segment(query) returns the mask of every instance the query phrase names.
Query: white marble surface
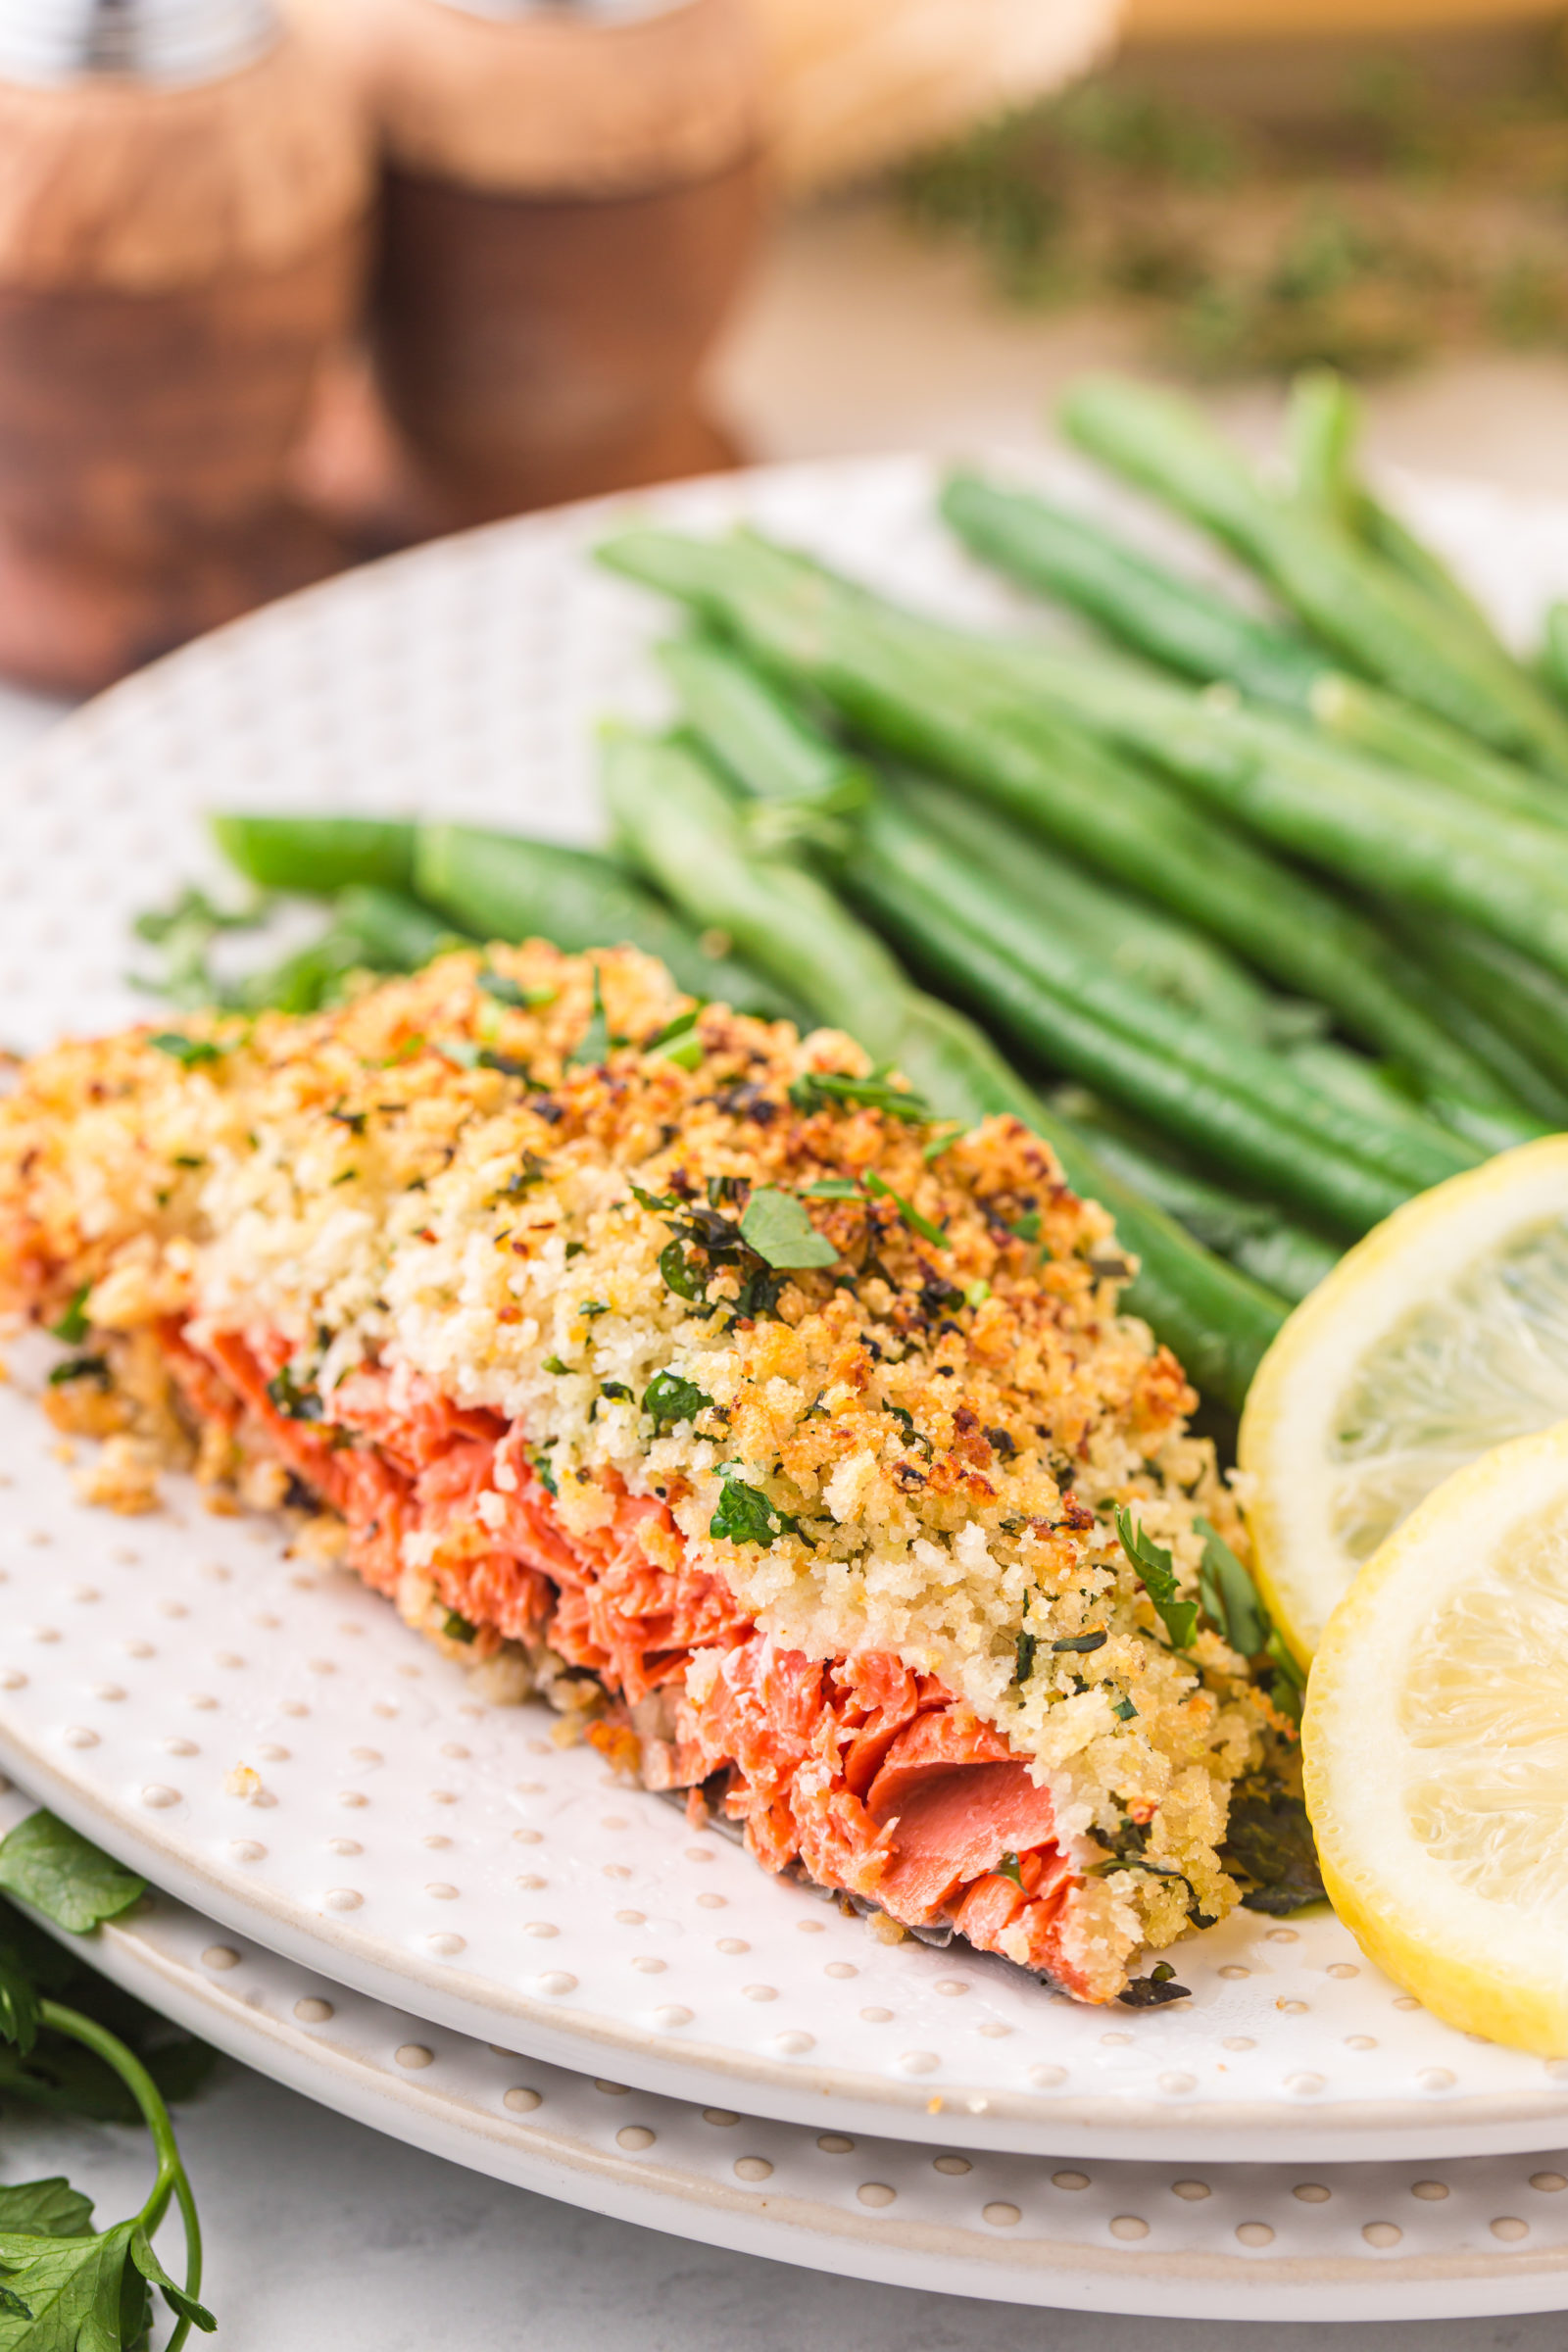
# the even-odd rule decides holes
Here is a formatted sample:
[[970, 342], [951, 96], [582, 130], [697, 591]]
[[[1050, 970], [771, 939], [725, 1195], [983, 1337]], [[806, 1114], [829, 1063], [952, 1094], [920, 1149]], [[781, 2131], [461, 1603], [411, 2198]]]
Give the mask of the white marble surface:
[[[229, 2063], [180, 2124], [209, 2235], [208, 2292], [220, 2315], [222, 2352], [540, 2352], [557, 2345], [648, 2352], [1258, 2352], [1278, 2346], [1278, 2328], [1048, 2313], [840, 2281], [652, 2233], [518, 2192], [380, 2137]], [[761, 460], [891, 447], [956, 447], [1035, 435], [1047, 397], [1074, 370], [1135, 356], [1117, 322], [1016, 318], [996, 309], [963, 257], [914, 248], [874, 216], [852, 208], [807, 217], [779, 239], [718, 362], [720, 399]], [[1393, 385], [1374, 399], [1370, 441], [1385, 459], [1568, 491], [1568, 362], [1477, 356]], [[136, 2133], [49, 2123], [0, 2112], [0, 2180], [66, 2172], [99, 2201], [102, 2222], [133, 2210], [146, 2173]], [[1380, 2352], [1561, 2352], [1563, 2318], [1559, 2317], [1293, 2329], [1291, 2351]], [[0, 769], [44, 729], [57, 707], [0, 688]], [[1219, 404], [1240, 430], [1261, 437], [1278, 408], [1273, 392], [1239, 391]]]

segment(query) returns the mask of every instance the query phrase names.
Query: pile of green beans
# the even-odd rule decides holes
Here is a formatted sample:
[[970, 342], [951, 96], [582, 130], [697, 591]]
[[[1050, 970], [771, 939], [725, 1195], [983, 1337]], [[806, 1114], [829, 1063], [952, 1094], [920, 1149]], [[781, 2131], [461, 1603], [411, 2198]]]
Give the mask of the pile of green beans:
[[1413, 1192], [1568, 1121], [1568, 604], [1550, 612], [1537, 668], [1515, 662], [1448, 569], [1356, 477], [1353, 406], [1338, 380], [1321, 374], [1298, 386], [1291, 416], [1294, 486], [1275, 493], [1185, 405], [1137, 385], [1095, 380], [1070, 395], [1064, 419], [1073, 438], [1240, 556], [1275, 601], [1269, 613], [1188, 580], [1069, 509], [963, 469], [945, 483], [942, 513], [974, 556], [1068, 609], [1115, 647], [965, 630], [904, 609], [805, 555], [744, 531], [716, 543], [635, 529], [609, 542], [602, 560], [685, 607], [703, 635], [668, 659], [686, 727], [727, 788], [766, 808], [812, 796], [812, 779], [872, 766], [876, 792], [839, 839], [799, 829], [797, 847], [927, 984], [979, 1017], [1061, 1106], [1104, 1164], [1284, 1299], [1302, 1296], [1347, 1241]]
[[627, 941], [660, 956], [691, 994], [847, 1030], [948, 1118], [1017, 1115], [1053, 1144], [1072, 1184], [1106, 1204], [1139, 1270], [1130, 1297], [1210, 1397], [1235, 1408], [1286, 1313], [1355, 1239], [1417, 1192], [1568, 1120], [1568, 602], [1551, 609], [1534, 666], [1515, 661], [1450, 571], [1359, 478], [1353, 401], [1323, 371], [1298, 386], [1289, 417], [1290, 485], [1276, 490], [1177, 398], [1106, 377], [1075, 386], [1062, 411], [1068, 436], [1249, 566], [1271, 608], [1191, 580], [1070, 508], [966, 468], [949, 475], [940, 510], [970, 555], [1067, 611], [1103, 642], [965, 630], [903, 608], [801, 553], [745, 531], [718, 541], [629, 529], [600, 549], [603, 562], [683, 607], [694, 628], [660, 650], [679, 722], [667, 736], [607, 727], [601, 760], [614, 852], [590, 852], [465, 826], [235, 815], [217, 820], [220, 846], [255, 887], [326, 899], [328, 927], [312, 946], [239, 987], [247, 1004], [326, 1002], [353, 970], [410, 970], [454, 942], [548, 937], [571, 952]]

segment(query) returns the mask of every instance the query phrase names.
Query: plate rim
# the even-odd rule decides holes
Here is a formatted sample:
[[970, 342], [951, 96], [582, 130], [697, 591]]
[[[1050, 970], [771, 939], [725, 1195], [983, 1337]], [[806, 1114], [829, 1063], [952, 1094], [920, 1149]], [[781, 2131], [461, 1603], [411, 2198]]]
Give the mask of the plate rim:
[[[732, 2187], [670, 2159], [651, 2165], [597, 2147], [562, 2129], [487, 2113], [460, 2093], [442, 2093], [418, 2072], [395, 2078], [372, 2056], [333, 2046], [228, 1988], [228, 1976], [200, 1977], [160, 1945], [144, 1926], [170, 1918], [170, 1898], [155, 1886], [147, 1912], [104, 1924], [91, 1939], [91, 1963], [126, 1989], [261, 2075], [387, 2137], [511, 2185], [676, 2237], [833, 2276], [1024, 2307], [1222, 2321], [1382, 2321], [1512, 2315], [1568, 2308], [1568, 2247], [1442, 2256], [1266, 2255], [1185, 2249], [1151, 2253], [1065, 2237], [1012, 2240], [950, 2223], [873, 2219], [810, 2196]], [[344, 1989], [338, 1980], [304, 1962], [301, 1991]], [[196, 1932], [221, 1934], [224, 1925], [174, 1899]], [[67, 1950], [81, 1950], [83, 1941], [31, 1914]], [[903, 2153], [924, 2156], [927, 2142], [895, 2142]], [[414, 2015], [402, 2004], [377, 2002], [393, 2018]], [[293, 1959], [261, 1945], [263, 1962]], [[14, 1785], [24, 1812], [32, 1802]], [[21, 1815], [6, 1802], [6, 1825]]]
[[[47, 1789], [52, 1807], [107, 1847], [232, 1929], [306, 1966], [323, 1950], [355, 1988], [463, 2032], [480, 2015], [526, 2025], [537, 2055], [570, 2069], [586, 2049], [613, 2049], [617, 2067], [649, 2089], [679, 2098], [695, 2070], [726, 2088], [742, 2080], [786, 2122], [862, 2115], [861, 2130], [884, 2132], [890, 2115], [922, 2137], [984, 2148], [1125, 2160], [1130, 2139], [1145, 2133], [1163, 2155], [1219, 2161], [1297, 2154], [1321, 2161], [1516, 2152], [1540, 2146], [1568, 2116], [1568, 2091], [1555, 2088], [1446, 2098], [1440, 2107], [1408, 2098], [1287, 2105], [1281, 2098], [1217, 2111], [1126, 2093], [954, 2092], [937, 2129], [927, 2126], [927, 2088], [889, 2074], [851, 2076], [846, 2070], [662, 2034], [652, 2028], [533, 1998], [519, 1988], [441, 1967], [395, 1945], [396, 1967], [374, 1957], [378, 1942], [319, 1913], [307, 1926], [303, 1904], [207, 1876], [195, 1858], [170, 1849], [130, 1813], [114, 1813], [6, 1723], [0, 1706], [0, 1761]], [[15, 764], [13, 780], [71, 758], [123, 709], [168, 692], [213, 654], [325, 601], [503, 538], [528, 537], [574, 553], [598, 517], [743, 509], [753, 484], [934, 473], [943, 461], [935, 451], [910, 450], [798, 460], [591, 500], [465, 531], [305, 588], [164, 657], [67, 716]], [[1476, 492], [1509, 505], [1508, 493], [1456, 477], [1412, 476], [1406, 487]], [[1015, 448], [990, 451], [997, 461], [1040, 467], [1062, 453]], [[506, 2001], [480, 2001], [472, 1987], [487, 1982]]]

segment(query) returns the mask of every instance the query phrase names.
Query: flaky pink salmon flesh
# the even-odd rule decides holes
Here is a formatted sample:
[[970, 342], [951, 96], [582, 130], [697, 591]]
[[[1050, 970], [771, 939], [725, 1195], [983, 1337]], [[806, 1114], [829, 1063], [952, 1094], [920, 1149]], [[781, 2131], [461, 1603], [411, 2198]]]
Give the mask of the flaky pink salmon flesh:
[[350, 1565], [378, 1592], [396, 1593], [410, 1537], [428, 1554], [438, 1599], [482, 1641], [543, 1642], [569, 1666], [597, 1677], [612, 1703], [586, 1734], [610, 1760], [655, 1789], [686, 1789], [696, 1819], [714, 1796], [769, 1871], [798, 1866], [818, 1886], [869, 1900], [906, 1927], [950, 1926], [979, 1950], [1003, 1953], [1084, 2000], [1103, 1999], [1062, 1946], [1063, 1910], [1076, 1877], [1056, 1842], [1052, 1799], [1002, 1736], [933, 1677], [914, 1672], [885, 1650], [822, 1662], [779, 1645], [758, 1629], [722, 1581], [688, 1559], [686, 1543], [663, 1501], [621, 1493], [609, 1524], [585, 1536], [568, 1533], [530, 1458], [525, 1432], [492, 1411], [458, 1408], [427, 1381], [362, 1367], [331, 1391], [330, 1417], [305, 1422], [280, 1413], [268, 1388], [290, 1354], [280, 1339], [270, 1361], [236, 1337], [220, 1337], [199, 1352], [172, 1322], [161, 1333], [172, 1375], [197, 1418], [260, 1433], [302, 1486], [345, 1522]]

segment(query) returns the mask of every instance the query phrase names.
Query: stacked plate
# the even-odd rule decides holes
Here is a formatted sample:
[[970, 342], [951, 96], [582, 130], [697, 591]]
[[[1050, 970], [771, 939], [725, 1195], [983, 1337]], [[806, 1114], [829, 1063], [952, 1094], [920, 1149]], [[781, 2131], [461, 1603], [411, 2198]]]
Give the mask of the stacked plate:
[[[1568, 2141], [1568, 2070], [1452, 2034], [1380, 1977], [1327, 1913], [1275, 1923], [1243, 1913], [1178, 1954], [1192, 1999], [1152, 2012], [1073, 2008], [995, 1962], [878, 1935], [615, 1779], [538, 1708], [496, 1707], [349, 1577], [288, 1556], [275, 1523], [212, 1517], [192, 1490], [142, 1521], [84, 1510], [37, 1401], [47, 1352], [21, 1348], [0, 1399], [0, 1762], [23, 1788], [169, 1891], [101, 1938], [101, 1964], [196, 2031], [310, 2095], [479, 2171], [676, 2232], [846, 2274], [1023, 2302], [1216, 2317], [1419, 2317], [1553, 2308], [1568, 2302], [1568, 2159], [1534, 2153]], [[29, 1046], [134, 1014], [122, 976], [130, 915], [203, 873], [202, 809], [235, 804], [444, 813], [591, 837], [591, 720], [647, 691], [638, 650], [657, 617], [583, 560], [604, 514], [588, 508], [448, 542], [274, 608], [141, 675], [64, 726], [14, 781], [0, 924], [7, 1043]], [[741, 514], [960, 612], [1000, 609], [937, 535], [925, 463], [901, 460], [744, 476], [652, 496], [645, 507], [699, 525]], [[1479, 576], [1533, 604], [1559, 587], [1568, 520], [1450, 489], [1423, 514]]]

